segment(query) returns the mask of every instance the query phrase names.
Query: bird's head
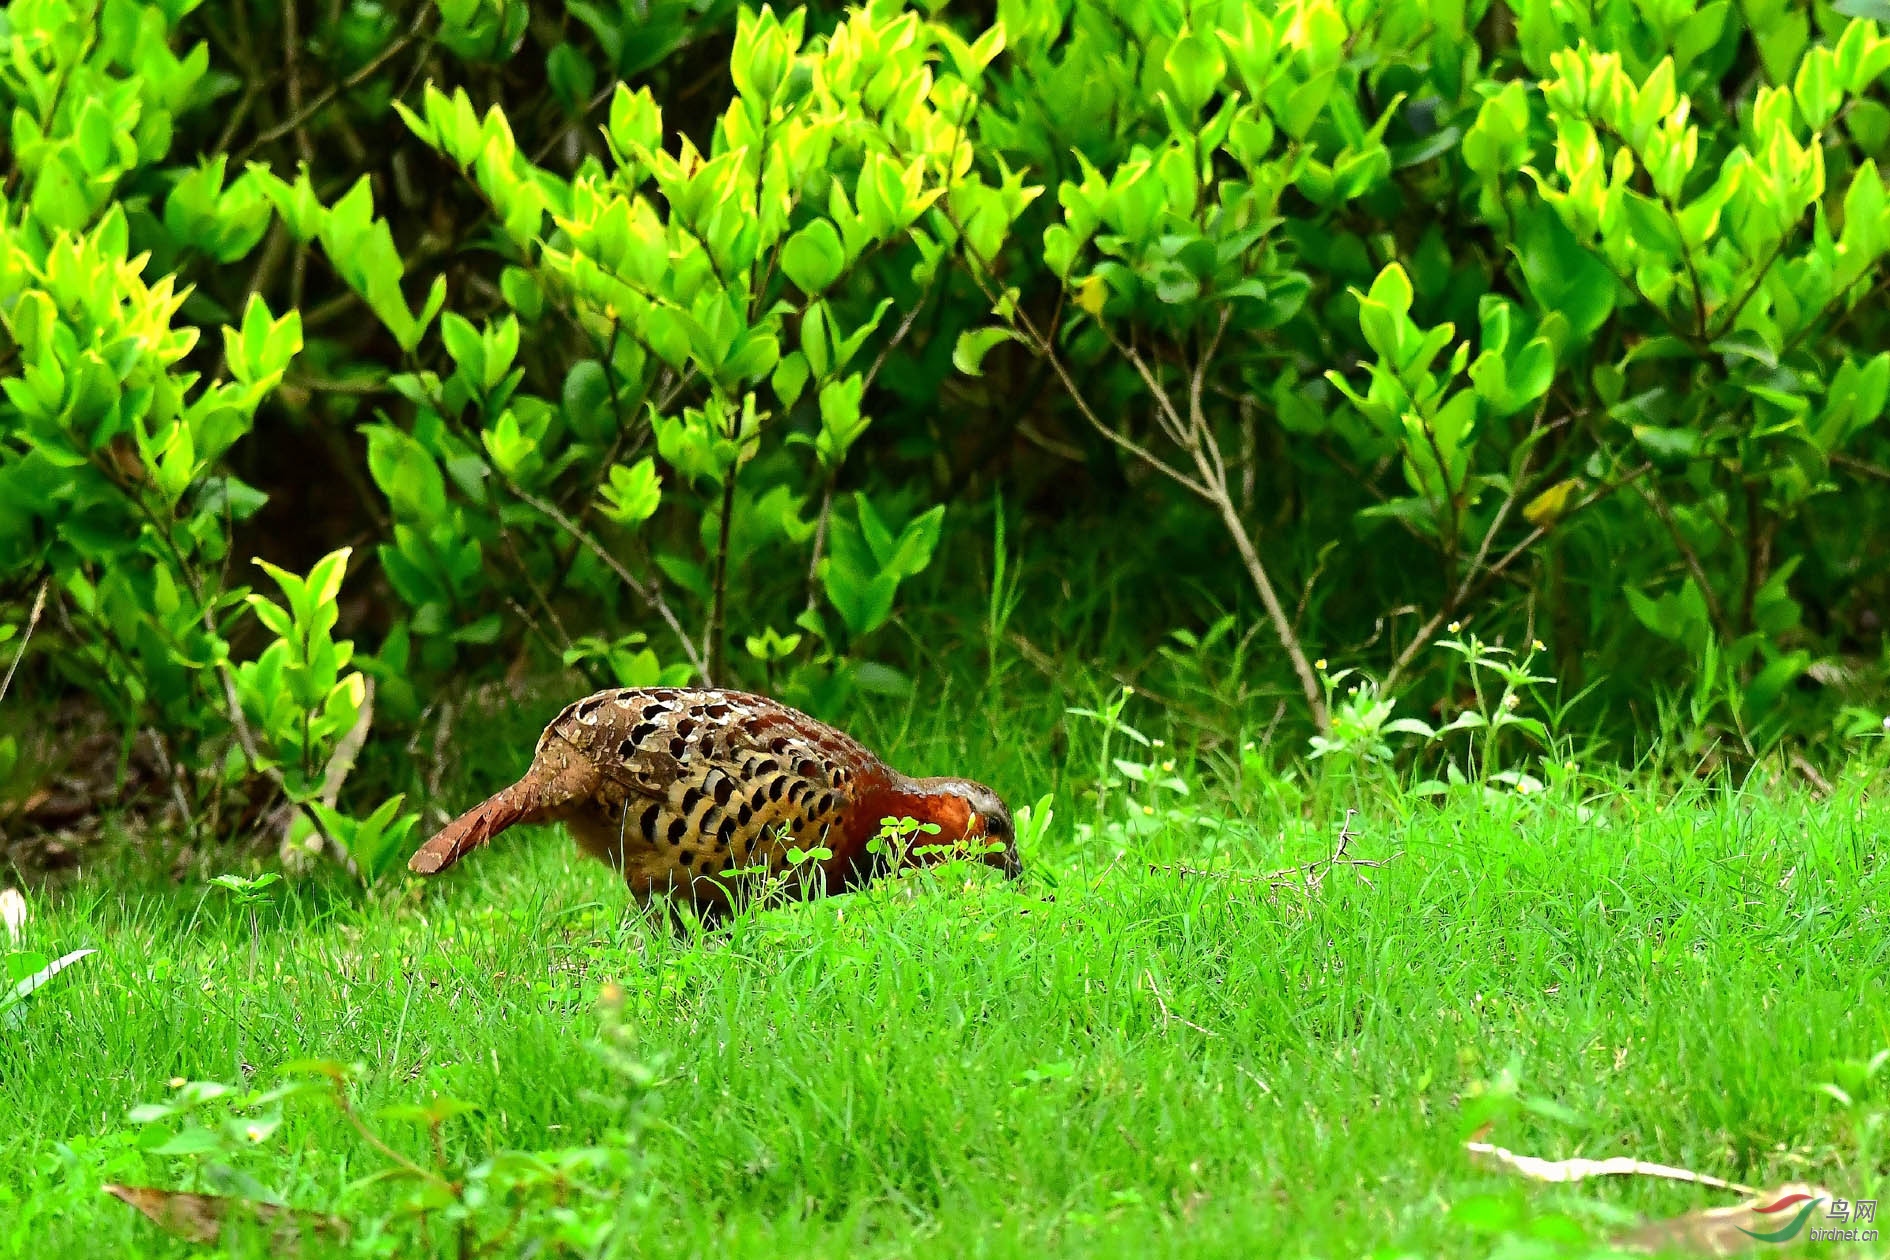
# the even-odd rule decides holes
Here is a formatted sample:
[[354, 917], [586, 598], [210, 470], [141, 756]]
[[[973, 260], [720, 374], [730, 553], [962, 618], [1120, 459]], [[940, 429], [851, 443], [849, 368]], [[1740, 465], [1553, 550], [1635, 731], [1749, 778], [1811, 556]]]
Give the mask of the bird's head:
[[996, 792], [984, 784], [961, 778], [929, 778], [915, 781], [916, 795], [924, 804], [923, 814], [915, 811], [912, 817], [939, 825], [940, 833], [929, 842], [941, 845], [965, 844], [983, 850], [978, 859], [1001, 869], [1012, 879], [1022, 873], [1011, 813]]

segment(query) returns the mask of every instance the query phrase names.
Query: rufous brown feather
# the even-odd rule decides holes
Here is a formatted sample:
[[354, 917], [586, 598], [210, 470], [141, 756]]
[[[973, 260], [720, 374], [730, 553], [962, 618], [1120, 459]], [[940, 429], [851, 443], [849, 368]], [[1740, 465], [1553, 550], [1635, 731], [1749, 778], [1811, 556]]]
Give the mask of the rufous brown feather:
[[1016, 875], [1018, 863], [1009, 811], [990, 788], [965, 779], [914, 779], [894, 771], [849, 736], [766, 697], [722, 689], [650, 688], [600, 692], [570, 705], [545, 728], [528, 771], [518, 782], [452, 821], [411, 857], [410, 870], [434, 875], [518, 823], [565, 822], [583, 851], [621, 871], [630, 891], [642, 902], [664, 897], [712, 914], [730, 909], [731, 895], [750, 875], [785, 872], [791, 849], [831, 851], [810, 872], [817, 878], [789, 881], [789, 892], [838, 891], [871, 879], [889, 864], [867, 850], [884, 817], [908, 817], [938, 826], [921, 847], [972, 845], [981, 858]]
[[516, 801], [518, 794], [514, 785], [458, 816], [413, 854], [408, 863], [410, 870], [430, 876], [450, 867], [472, 850], [490, 842], [496, 835], [524, 819], [526, 812]]

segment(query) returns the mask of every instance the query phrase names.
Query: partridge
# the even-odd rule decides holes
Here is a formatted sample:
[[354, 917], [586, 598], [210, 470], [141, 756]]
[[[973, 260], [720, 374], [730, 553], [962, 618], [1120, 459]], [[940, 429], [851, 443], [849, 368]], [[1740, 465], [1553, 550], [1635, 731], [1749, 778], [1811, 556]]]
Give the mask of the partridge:
[[910, 778], [893, 770], [854, 739], [800, 712], [758, 695], [720, 689], [656, 688], [603, 691], [571, 704], [546, 727], [523, 778], [450, 822], [411, 857], [410, 870], [433, 876], [516, 823], [565, 822], [581, 850], [619, 870], [639, 902], [688, 903], [709, 918], [727, 912], [741, 879], [730, 872], [783, 872], [791, 849], [829, 849], [832, 856], [800, 869], [813, 878], [786, 880], [788, 895], [853, 888], [889, 870], [891, 857], [868, 851], [885, 818], [908, 818], [940, 828], [907, 848], [909, 865], [948, 856], [940, 847], [972, 848], [980, 859], [1016, 876], [1019, 870], [1011, 815], [997, 794], [982, 784], [959, 778]]

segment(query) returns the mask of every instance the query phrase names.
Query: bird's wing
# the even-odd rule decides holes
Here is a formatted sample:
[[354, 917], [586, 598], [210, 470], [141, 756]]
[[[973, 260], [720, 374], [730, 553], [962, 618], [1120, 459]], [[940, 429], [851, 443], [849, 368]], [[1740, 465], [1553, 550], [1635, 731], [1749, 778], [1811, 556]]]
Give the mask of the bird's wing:
[[868, 751], [845, 735], [764, 697], [726, 690], [654, 688], [605, 691], [576, 702], [550, 723], [539, 745], [539, 759], [556, 758], [559, 744], [579, 754], [597, 770], [594, 803], [621, 819], [627, 836], [637, 830], [650, 845], [702, 836], [718, 849], [749, 849], [766, 829], [808, 845], [843, 820], [857, 796], [884, 767]]

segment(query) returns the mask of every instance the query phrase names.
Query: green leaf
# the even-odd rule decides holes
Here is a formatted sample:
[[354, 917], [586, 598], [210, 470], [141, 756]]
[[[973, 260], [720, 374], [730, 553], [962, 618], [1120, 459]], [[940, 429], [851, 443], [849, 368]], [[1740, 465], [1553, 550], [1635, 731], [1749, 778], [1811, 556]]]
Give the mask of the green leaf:
[[308, 593], [311, 610], [332, 605], [338, 596], [352, 548], [344, 547], [326, 556], [310, 570], [307, 580]]
[[548, 54], [546, 65], [547, 80], [560, 103], [570, 113], [579, 113], [588, 102], [596, 87], [596, 75], [594, 67], [579, 49], [569, 43], [560, 43]]
[[1701, 6], [1684, 21], [1673, 40], [1672, 51], [1678, 69], [1684, 71], [1698, 58], [1713, 49], [1721, 40], [1731, 0], [1715, 0]]
[[806, 355], [798, 350], [782, 357], [777, 364], [771, 380], [772, 387], [784, 408], [791, 408], [803, 392], [810, 376], [810, 370]]
[[158, 1145], [149, 1149], [152, 1154], [170, 1156], [194, 1156], [222, 1150], [226, 1144], [224, 1138], [215, 1131], [200, 1127], [193, 1127], [184, 1130]]
[[1758, 331], [1747, 329], [1736, 330], [1712, 344], [1712, 350], [1729, 358], [1745, 358], [1757, 363], [1769, 370], [1778, 368], [1778, 357], [1775, 349]]
[[1185, 31], [1172, 44], [1164, 61], [1164, 68], [1175, 86], [1178, 98], [1189, 115], [1196, 115], [1220, 86], [1226, 71], [1225, 57], [1219, 40]]
[[1836, 114], [1843, 100], [1845, 88], [1837, 81], [1833, 52], [1825, 46], [1815, 46], [1807, 52], [1800, 63], [1793, 85], [1793, 93], [1802, 115], [1814, 130], [1822, 130]]
[[988, 327], [981, 329], [969, 329], [961, 333], [957, 339], [953, 355], [953, 365], [959, 371], [970, 376], [982, 376], [981, 366], [983, 359], [993, 347], [1004, 341], [1017, 340], [1016, 334], [1006, 327]]
[[429, 523], [444, 516], [446, 509], [445, 481], [439, 466], [432, 455], [407, 433], [386, 425], [366, 426], [369, 468], [375, 482], [392, 506], [397, 517]]
[[845, 265], [846, 255], [838, 234], [832, 223], [825, 219], [816, 219], [790, 237], [783, 249], [781, 263], [783, 272], [809, 297], [819, 297], [839, 277]]
[[459, 374], [471, 385], [479, 387], [482, 393], [485, 370], [485, 357], [482, 337], [469, 321], [455, 312], [448, 312], [441, 318], [440, 327], [442, 341], [459, 370]]
[[534, 323], [541, 315], [543, 310], [544, 292], [535, 275], [523, 267], [507, 266], [501, 274], [500, 287], [507, 302], [522, 320]]
[[1576, 337], [1585, 341], [1607, 320], [1615, 305], [1619, 284], [1605, 266], [1580, 244], [1554, 211], [1542, 208], [1523, 221], [1517, 245], [1519, 261], [1532, 296], [1544, 311], [1557, 311], [1566, 317]]
[[886, 563], [886, 569], [901, 579], [916, 576], [929, 566], [941, 534], [946, 505], [938, 504], [908, 523], [901, 532], [896, 549]]
[[662, 121], [661, 114], [647, 85], [634, 92], [625, 84], [619, 82], [609, 109], [607, 133], [616, 150], [627, 157], [641, 150], [655, 150], [661, 143]]
[[609, 384], [604, 367], [597, 360], [585, 359], [573, 364], [567, 374], [562, 389], [562, 405], [565, 421], [579, 437], [588, 442], [604, 442], [616, 430], [616, 419], [611, 409]]
[[[96, 952], [94, 948], [85, 948], [70, 952], [50, 962], [45, 962], [42, 955], [27, 955], [43, 964], [36, 967], [29, 973], [17, 978], [10, 995], [15, 1000], [23, 1000], [45, 985], [61, 972]], [[13, 980], [12, 969], [10, 965], [9, 978]]]
[[610, 469], [609, 482], [600, 492], [599, 510], [610, 519], [626, 526], [638, 525], [653, 516], [661, 503], [661, 480], [652, 457], [647, 456], [631, 466], [615, 465]]
[[1159, 268], [1155, 276], [1155, 289], [1157, 298], [1164, 303], [1178, 305], [1194, 301], [1201, 293], [1201, 281], [1192, 272], [1177, 263], [1167, 263]]
[[85, 99], [79, 111], [77, 138], [80, 159], [89, 174], [95, 176], [101, 175], [113, 165], [116, 144], [117, 128], [106, 106], [97, 96], [90, 96]]
[[1327, 68], [1293, 89], [1276, 115], [1281, 129], [1295, 140], [1304, 140], [1332, 96], [1336, 80], [1336, 69]]
[[1677, 259], [1682, 255], [1684, 247], [1676, 224], [1665, 208], [1652, 200], [1631, 190], [1624, 190], [1620, 196], [1620, 204], [1636, 242], [1644, 250], [1656, 250], [1670, 258]]
[[821, 386], [818, 398], [821, 420], [821, 431], [815, 443], [824, 466], [835, 469], [870, 422], [861, 409], [865, 378], [855, 373]]
[[1659, 463], [1666, 464], [1686, 461], [1698, 453], [1700, 446], [1699, 434], [1691, 429], [1679, 428], [1664, 428], [1648, 425], [1636, 425], [1631, 429], [1638, 444]]
[[1553, 382], [1555, 371], [1555, 354], [1550, 344], [1545, 338], [1538, 337], [1530, 339], [1507, 371], [1507, 389], [1505, 407], [1512, 413], [1545, 394]]

